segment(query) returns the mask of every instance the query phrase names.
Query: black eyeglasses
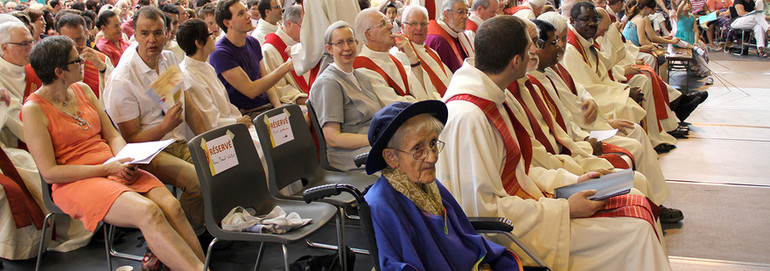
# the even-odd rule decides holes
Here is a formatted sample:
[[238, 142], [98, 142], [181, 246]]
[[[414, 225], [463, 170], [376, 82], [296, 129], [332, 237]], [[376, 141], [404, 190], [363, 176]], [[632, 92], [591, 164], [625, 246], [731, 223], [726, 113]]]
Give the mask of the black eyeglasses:
[[538, 49], [543, 49], [545, 47], [546, 43], [545, 41], [541, 39], [538, 39], [533, 42], [534, 46]]
[[80, 57], [78, 57], [78, 58], [72, 61], [67, 62], [67, 65], [78, 63], [76, 64], [83, 64], [84, 62], [84, 60]]
[[445, 143], [439, 140], [433, 140], [428, 147], [420, 146], [415, 147], [412, 151], [405, 151], [394, 148], [391, 149], [411, 155], [415, 160], [422, 160], [426, 158], [429, 150], [435, 155], [437, 155], [443, 150]]
[[18, 42], [7, 42], [7, 44], [10, 44], [20, 46], [28, 46], [33, 45], [37, 42], [34, 40], [26, 40], [28, 41]]

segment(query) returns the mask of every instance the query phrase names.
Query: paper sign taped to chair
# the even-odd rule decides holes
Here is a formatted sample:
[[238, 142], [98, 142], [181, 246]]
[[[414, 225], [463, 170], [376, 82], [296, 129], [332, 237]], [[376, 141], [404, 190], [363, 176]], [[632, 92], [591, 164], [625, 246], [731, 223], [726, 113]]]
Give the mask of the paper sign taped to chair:
[[239, 164], [232, 140], [230, 135], [227, 134], [207, 142], [202, 142], [205, 146], [208, 160], [212, 175], [212, 176], [225, 171]]
[[292, 141], [294, 138], [290, 122], [289, 121], [289, 113], [284, 110], [284, 112], [274, 116], [265, 119], [266, 124], [270, 131], [270, 137], [273, 149], [277, 147], [288, 142]]

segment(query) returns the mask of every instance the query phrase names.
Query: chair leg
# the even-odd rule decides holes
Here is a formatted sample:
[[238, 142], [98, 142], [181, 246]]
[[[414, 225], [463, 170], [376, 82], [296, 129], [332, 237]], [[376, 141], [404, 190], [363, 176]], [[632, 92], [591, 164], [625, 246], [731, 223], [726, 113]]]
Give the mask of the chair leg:
[[254, 267], [254, 271], [257, 271], [260, 264], [261, 264], [261, 260], [264, 250], [265, 246], [265, 242], [260, 242], [260, 246], [257, 257]]
[[208, 247], [206, 254], [204, 265], [204, 270], [208, 270], [210, 262], [211, 255], [215, 244], [220, 239], [214, 238], [213, 238]]
[[102, 224], [104, 234], [105, 246], [107, 261], [108, 266], [109, 270], [113, 270], [112, 262], [111, 259], [112, 249], [111, 244], [112, 244], [111, 240], [113, 227], [114, 226], [103, 223]]
[[284, 267], [285, 271], [289, 271], [288, 256], [287, 250], [287, 246], [286, 244], [282, 244], [283, 259], [284, 263]]
[[345, 243], [345, 212], [344, 207], [338, 207], [339, 213], [337, 216], [337, 223], [338, 243], [338, 247], [340, 262], [342, 267], [342, 271], [347, 271], [347, 267]]
[[127, 253], [118, 252], [113, 248], [114, 234], [115, 230], [116, 230], [114, 225], [107, 226], [107, 224], [103, 224], [105, 228], [105, 234], [107, 234], [106, 230], [109, 229], [109, 233], [108, 236], [105, 236], [105, 241], [108, 251], [109, 255], [113, 257], [131, 260], [140, 262], [143, 260], [143, 256], [129, 254]]
[[47, 228], [49, 219], [55, 216], [55, 214], [51, 213], [50, 213], [45, 216], [43, 223], [43, 228], [41, 234], [41, 239], [40, 243], [37, 257], [36, 262], [35, 271], [38, 271], [40, 267], [42, 255], [44, 251], [45, 245], [45, 241]]

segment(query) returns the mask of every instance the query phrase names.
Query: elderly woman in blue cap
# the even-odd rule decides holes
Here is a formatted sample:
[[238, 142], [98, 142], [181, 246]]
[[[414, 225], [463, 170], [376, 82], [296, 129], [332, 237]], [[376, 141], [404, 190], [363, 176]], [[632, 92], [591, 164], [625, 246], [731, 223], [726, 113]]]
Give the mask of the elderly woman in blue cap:
[[374, 115], [367, 136], [371, 147], [365, 169], [369, 175], [381, 170], [382, 176], [369, 190], [365, 198], [370, 207], [379, 253], [379, 260], [382, 270], [521, 270], [521, 266], [515, 254], [496, 244], [487, 241], [476, 233], [468, 219], [454, 198], [436, 179], [435, 164], [444, 144], [438, 137], [447, 119], [447, 108], [441, 101], [425, 101], [414, 103], [398, 102], [388, 105]]

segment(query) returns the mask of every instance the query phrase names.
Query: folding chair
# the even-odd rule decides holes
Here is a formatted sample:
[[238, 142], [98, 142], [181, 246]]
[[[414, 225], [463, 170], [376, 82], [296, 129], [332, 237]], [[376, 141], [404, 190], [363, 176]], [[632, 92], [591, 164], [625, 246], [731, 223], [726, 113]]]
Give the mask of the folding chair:
[[[356, 172], [343, 172], [328, 170], [321, 168], [315, 156], [315, 146], [299, 105], [290, 105], [279, 108], [275, 108], [261, 114], [253, 120], [267, 164], [268, 172], [268, 183], [272, 194], [276, 197], [301, 201], [303, 190], [308, 188], [326, 184], [347, 183], [359, 188], [364, 188], [376, 182], [376, 177]], [[312, 246], [340, 250], [341, 263], [346, 263], [344, 247], [344, 234], [346, 213], [345, 208], [353, 206], [356, 202], [353, 196], [347, 194], [321, 200], [332, 204], [338, 207], [339, 212], [337, 220], [338, 246], [311, 243], [308, 239], [308, 244]], [[286, 142], [274, 143], [274, 138], [268, 123], [269, 118], [274, 117], [282, 114], [286, 115], [293, 139]], [[290, 195], [282, 195], [279, 191], [299, 180], [303, 181], [303, 189]], [[356, 253], [365, 253], [365, 251], [353, 249]], [[321, 134], [317, 134], [319, 141], [323, 141]]]
[[[317, 231], [334, 217], [336, 210], [334, 206], [324, 203], [312, 203], [308, 205], [292, 200], [277, 199], [269, 193], [264, 171], [252, 139], [246, 126], [242, 124], [235, 124], [211, 130], [193, 138], [188, 144], [201, 186], [204, 199], [204, 212], [205, 224], [208, 231], [214, 238], [208, 246], [205, 263], [205, 268], [209, 267], [212, 250], [216, 242], [220, 240], [262, 242], [253, 270], [257, 270], [264, 248], [264, 242], [281, 243], [285, 270], [289, 270], [287, 250], [287, 244], [296, 242]], [[274, 207], [279, 206], [284, 209], [287, 213], [296, 212], [303, 218], [313, 218], [312, 223], [283, 234], [274, 234], [226, 231], [219, 225], [223, 218], [236, 206], [241, 206], [249, 210], [253, 210], [257, 216], [268, 214]], [[220, 172], [211, 171], [216, 169], [210, 159], [217, 159], [207, 148], [211, 142], [226, 137], [232, 142], [231, 148], [235, 155], [229, 159], [238, 159], [235, 165]]]
[[325, 169], [329, 170], [340, 171], [329, 164], [327, 153], [327, 147], [323, 133], [322, 128], [319, 123], [317, 116], [310, 102], [311, 101], [306, 101], [306, 104], [309, 115], [310, 120], [317, 138], [320, 162], [320, 166]]
[[[39, 270], [43, 252], [45, 251], [45, 238], [49, 220], [56, 215], [68, 215], [59, 208], [53, 202], [51, 195], [51, 185], [45, 182], [41, 174], [42, 190], [42, 197], [46, 208], [50, 213], [45, 216], [43, 226], [35, 270]], [[128, 254], [115, 251], [112, 246], [113, 238], [115, 229], [114, 225], [110, 225], [102, 222], [101, 225], [106, 227], [103, 229], [104, 235], [106, 256], [109, 270], [113, 270], [112, 257], [120, 258], [142, 262], [143, 256]]]
[[[753, 28], [734, 28], [730, 27], [727, 31], [727, 33], [725, 36], [726, 40], [732, 40], [733, 36], [739, 36], [733, 32], [740, 31], [740, 38], [737, 39], [737, 43], [735, 43], [740, 49], [740, 55], [747, 55], [752, 47], [757, 48], [756, 42], [752, 43], [750, 39], [754, 39]], [[731, 49], [725, 46], [724, 51], [729, 53]], [[748, 39], [746, 34], [748, 33]]]

